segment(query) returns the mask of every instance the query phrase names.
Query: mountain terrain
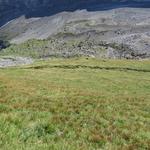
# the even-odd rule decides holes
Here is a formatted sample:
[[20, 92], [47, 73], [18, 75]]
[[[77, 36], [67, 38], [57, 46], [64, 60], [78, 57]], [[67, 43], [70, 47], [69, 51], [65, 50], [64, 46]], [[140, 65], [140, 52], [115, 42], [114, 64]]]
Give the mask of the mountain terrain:
[[150, 0], [0, 0], [0, 150], [150, 150]]
[[111, 58], [126, 58], [130, 59], [143, 58], [150, 58], [150, 0], [139, 1], [135, 0], [131, 1], [126, 0], [122, 1], [118, 0], [101, 0], [103, 1], [95, 0], [79, 0], [75, 1], [67, 0], [58, 1], [50, 0], [27, 0], [23, 1], [19, 0], [7, 1], [0, 0], [0, 26], [0, 39], [3, 41], [9, 41], [13, 46], [3, 51], [4, 54], [13, 53], [31, 55], [25, 52], [30, 50], [39, 57], [59, 56], [68, 57], [84, 55], [85, 56]]

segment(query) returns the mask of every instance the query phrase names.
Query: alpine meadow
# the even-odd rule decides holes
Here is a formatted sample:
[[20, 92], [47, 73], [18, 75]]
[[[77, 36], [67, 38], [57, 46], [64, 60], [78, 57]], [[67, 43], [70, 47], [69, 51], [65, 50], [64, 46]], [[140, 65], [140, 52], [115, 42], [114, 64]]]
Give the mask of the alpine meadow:
[[150, 150], [150, 0], [64, 0], [0, 0], [0, 150]]

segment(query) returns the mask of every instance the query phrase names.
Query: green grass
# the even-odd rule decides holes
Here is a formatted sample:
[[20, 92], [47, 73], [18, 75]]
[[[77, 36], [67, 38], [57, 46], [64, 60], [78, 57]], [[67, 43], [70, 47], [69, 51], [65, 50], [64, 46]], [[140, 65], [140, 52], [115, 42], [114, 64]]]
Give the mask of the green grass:
[[130, 149], [143, 150], [148, 150], [150, 147], [150, 61], [103, 60], [80, 58], [75, 58], [71, 59], [53, 59], [45, 61], [39, 61], [32, 65], [12, 68], [0, 69], [0, 149], [9, 150], [18, 150], [22, 149], [29, 150], [50, 149], [55, 150], [92, 150], [96, 149], [113, 150], [121, 149], [126, 150]]
[[[77, 37], [71, 33], [67, 33], [63, 32], [56, 35], [54, 36], [56, 37], [45, 39], [47, 40], [42, 40], [32, 39], [27, 41], [23, 43], [17, 44], [8, 44], [8, 47], [1, 49], [0, 54], [0, 56], [15, 56], [22, 56], [36, 58], [43, 58], [48, 57], [59, 58], [63, 58], [61, 57], [67, 58], [83, 56], [93, 56], [102, 58], [107, 57], [107, 51], [108, 47], [110, 47], [116, 49], [116, 52], [120, 51], [120, 53], [125, 50], [131, 50], [126, 48], [122, 45], [117, 45], [116, 43], [108, 44], [107, 44], [104, 42], [103, 41], [95, 42], [91, 40], [84, 40], [81, 38]], [[61, 40], [69, 36], [70, 36], [70, 39], [65, 40]], [[61, 37], [65, 37], [64, 38], [61, 39]]]
[[2, 50], [0, 53], [1, 56], [12, 55], [20, 56], [24, 56], [36, 58], [44, 57], [44, 53], [45, 54], [47, 55], [48, 47], [45, 46], [49, 43], [48, 42], [47, 40], [38, 40], [32, 39], [34, 40], [30, 40], [28, 41], [17, 45], [13, 44], [7, 48]]

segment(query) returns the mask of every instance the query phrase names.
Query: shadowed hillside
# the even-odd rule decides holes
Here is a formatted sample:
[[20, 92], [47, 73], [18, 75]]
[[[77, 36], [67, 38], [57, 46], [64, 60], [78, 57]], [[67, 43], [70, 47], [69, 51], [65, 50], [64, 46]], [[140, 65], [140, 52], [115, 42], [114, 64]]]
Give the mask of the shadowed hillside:
[[0, 26], [4, 25], [6, 23], [11, 20], [20, 16], [24, 15], [28, 18], [37, 17], [41, 17], [53, 15], [64, 11], [74, 11], [78, 9], [86, 9], [89, 11], [95, 11], [106, 10], [121, 7], [127, 7], [125, 6], [132, 7], [137, 7], [141, 8], [146, 7], [150, 7], [150, 0], [144, 0], [140, 1], [140, 0], [136, 2], [136, 0], [123, 0], [125, 1], [119, 0], [23, 0], [25, 1], [19, 0], [8, 0], [6, 1], [0, 0]]

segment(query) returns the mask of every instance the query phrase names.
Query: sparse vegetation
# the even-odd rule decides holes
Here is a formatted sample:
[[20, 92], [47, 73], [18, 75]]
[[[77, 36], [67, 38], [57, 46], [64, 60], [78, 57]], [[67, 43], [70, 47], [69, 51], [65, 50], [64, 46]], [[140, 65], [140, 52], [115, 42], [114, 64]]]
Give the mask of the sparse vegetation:
[[[17, 45], [14, 44], [4, 49], [0, 52], [0, 55], [5, 55], [3, 56], [9, 55], [13, 55], [29, 57], [36, 58], [55, 57], [63, 57], [67, 58], [81, 56], [89, 56], [101, 58], [113, 58], [115, 57], [120, 59], [121, 58], [127, 58], [132, 59], [137, 57], [138, 55], [127, 45], [123, 44], [111, 43], [107, 43], [104, 41], [96, 41], [89, 39], [81, 39], [77, 37], [73, 37], [69, 39], [64, 39], [65, 37], [70, 35], [69, 33], [66, 35], [66, 33], [59, 33], [59, 35], [57, 35], [53, 38], [49, 38], [46, 40], [41, 40], [33, 39]], [[110, 56], [108, 55], [109, 51], [110, 48], [112, 53]], [[145, 55], [141, 55], [140, 58], [144, 58]], [[61, 36], [63, 37], [61, 40]]]
[[[18, 45], [12, 45], [9, 47], [5, 49], [2, 50], [4, 51], [1, 51], [0, 55], [9, 55], [26, 56], [35, 58], [54, 57], [70, 57], [81, 56], [85, 56], [96, 55], [97, 46], [95, 45], [95, 49], [93, 46], [93, 48], [91, 47], [95, 44], [90, 41], [84, 41], [76, 39], [72, 40], [67, 40], [65, 41], [53, 38], [49, 38], [51, 39], [43, 40], [38, 40], [34, 39]], [[98, 44], [98, 46], [100, 50], [101, 46], [100, 48]], [[98, 50], [98, 51], [99, 53], [100, 51]]]
[[37, 58], [42, 57], [42, 56], [46, 50], [47, 47], [46, 46], [48, 42], [45, 40], [36, 40], [32, 39], [34, 40], [30, 40], [24, 43], [17, 45], [14, 44], [9, 47], [5, 49], [3, 49], [3, 52], [2, 50], [1, 55], [12, 55], [25, 56], [29, 56], [35, 58]]
[[61, 149], [65, 150], [68, 149], [75, 150], [79, 149], [83, 150], [100, 149], [109, 149], [113, 150], [120, 149], [131, 149], [148, 150], [150, 147], [150, 94], [150, 61], [100, 60], [88, 58], [75, 58], [73, 59], [53, 59], [45, 61], [46, 62], [40, 61], [32, 65], [24, 67], [19, 67], [4, 69], [0, 69], [0, 149], [28, 149], [32, 150], [39, 149]]

